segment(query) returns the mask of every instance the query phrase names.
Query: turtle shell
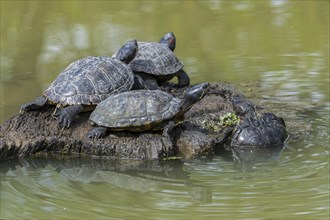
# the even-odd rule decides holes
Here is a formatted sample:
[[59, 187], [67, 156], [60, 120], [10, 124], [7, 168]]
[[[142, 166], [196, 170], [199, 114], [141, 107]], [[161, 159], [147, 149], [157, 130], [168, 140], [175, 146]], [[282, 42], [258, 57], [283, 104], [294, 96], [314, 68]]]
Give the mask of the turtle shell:
[[113, 95], [109, 97], [105, 100], [98, 104], [96, 108], [90, 116], [90, 120], [100, 126], [111, 128], [113, 130], [127, 130], [134, 131], [157, 130], [161, 130], [169, 119], [170, 120], [179, 112], [180, 100], [165, 92], [158, 90], [135, 90]]
[[108, 57], [96, 57], [91, 56], [72, 62], [67, 68], [63, 70], [47, 89], [43, 92], [47, 99], [56, 104], [67, 105], [81, 104], [90, 105], [98, 104], [112, 94], [114, 94], [130, 90], [134, 83], [134, 77], [133, 73], [127, 65], [119, 60]]
[[138, 72], [142, 72], [155, 75], [168, 75], [175, 74], [183, 68], [183, 64], [175, 55], [170, 49], [158, 43], [154, 42], [138, 42], [138, 47], [139, 49], [135, 57], [129, 66], [133, 71]]
[[259, 146], [270, 147], [274, 146], [283, 145], [285, 141], [288, 136], [285, 126], [284, 120], [278, 117], [272, 113], [263, 113], [259, 118], [255, 117], [251, 117], [247, 118], [235, 129], [231, 139], [231, 146]]

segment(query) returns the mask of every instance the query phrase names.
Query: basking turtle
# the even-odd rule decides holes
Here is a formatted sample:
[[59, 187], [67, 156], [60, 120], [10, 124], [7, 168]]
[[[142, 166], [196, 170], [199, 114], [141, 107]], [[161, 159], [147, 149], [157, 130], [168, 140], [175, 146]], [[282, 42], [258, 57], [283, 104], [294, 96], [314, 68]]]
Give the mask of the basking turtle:
[[173, 32], [169, 32], [158, 42], [138, 42], [139, 49], [134, 59], [129, 65], [133, 72], [141, 76], [145, 81], [148, 89], [154, 89], [158, 87], [157, 83], [161, 83], [170, 80], [175, 76], [178, 78], [178, 82], [177, 87], [184, 87], [190, 85], [190, 80], [188, 75], [183, 69], [183, 63], [177, 58], [173, 52], [175, 48], [176, 44], [176, 39]]
[[78, 113], [82, 111], [91, 110], [99, 103], [111, 95], [131, 90], [135, 82], [138, 83], [139, 81], [135, 79], [132, 71], [127, 64], [131, 62], [136, 54], [138, 48], [136, 40], [132, 40], [127, 42], [118, 52], [114, 58], [106, 57], [96, 57], [90, 56], [73, 62], [61, 72], [48, 88], [44, 91], [42, 96], [31, 102], [25, 104], [21, 106], [21, 111], [40, 109], [42, 107], [47, 104], [57, 106], [55, 115], [60, 125], [64, 127], [69, 127]]
[[112, 130], [119, 131], [123, 130], [139, 132], [150, 130], [163, 130], [163, 136], [170, 138], [169, 132], [174, 128], [175, 122], [182, 120], [184, 113], [188, 111], [194, 103], [202, 99], [205, 95], [209, 86], [208, 83], [200, 83], [188, 89], [185, 95], [182, 99], [178, 99], [167, 93], [159, 90], [143, 90], [129, 91], [111, 96], [97, 105], [97, 106], [90, 116], [90, 120], [94, 123], [100, 126], [90, 130], [87, 135], [90, 138], [98, 138], [103, 137], [106, 133], [107, 129]]

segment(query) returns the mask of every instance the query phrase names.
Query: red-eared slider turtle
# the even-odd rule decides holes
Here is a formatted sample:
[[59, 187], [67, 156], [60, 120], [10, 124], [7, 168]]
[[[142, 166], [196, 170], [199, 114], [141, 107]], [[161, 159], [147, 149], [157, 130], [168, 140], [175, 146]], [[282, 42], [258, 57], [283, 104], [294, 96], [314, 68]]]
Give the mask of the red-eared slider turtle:
[[176, 122], [182, 119], [185, 112], [189, 110], [193, 104], [202, 99], [205, 95], [209, 86], [208, 83], [200, 83], [188, 89], [185, 95], [182, 99], [175, 98], [171, 94], [158, 90], [142, 90], [130, 91], [110, 96], [105, 100], [98, 104], [97, 106], [90, 116], [90, 120], [99, 126], [89, 131], [87, 135], [90, 138], [98, 138], [103, 137], [106, 133], [107, 129], [118, 131], [125, 130], [139, 132], [150, 130], [163, 130], [163, 136], [170, 138], [169, 132], [172, 130]]
[[92, 107], [104, 100], [111, 95], [130, 90], [138, 80], [134, 80], [134, 74], [127, 64], [131, 62], [136, 54], [138, 48], [136, 40], [132, 40], [127, 42], [118, 52], [115, 58], [105, 57], [96, 57], [90, 56], [73, 62], [65, 69], [61, 72], [48, 88], [44, 91], [42, 96], [31, 102], [25, 104], [21, 106], [21, 111], [23, 111], [39, 109], [45, 105], [48, 104], [57, 106], [55, 115], [60, 125], [64, 127], [69, 127], [77, 114], [84, 110], [93, 110], [86, 107]]
[[232, 153], [233, 159], [238, 162], [259, 162], [266, 161], [272, 158], [275, 158], [284, 147], [288, 137], [288, 135], [283, 118], [279, 117], [272, 113], [258, 113], [255, 106], [250, 101], [246, 100], [242, 97], [233, 97], [231, 100], [235, 113], [241, 118], [240, 123], [234, 128], [229, 128], [228, 130], [229, 138], [226, 146], [228, 146]]
[[257, 113], [254, 105], [250, 101], [246, 100], [242, 97], [233, 97], [231, 101], [235, 112], [237, 115], [241, 116], [241, 123], [234, 129], [231, 137], [231, 141], [230, 146], [235, 147], [239, 146], [241, 147], [248, 146], [263, 147], [272, 146], [283, 145], [288, 136], [283, 118], [278, 117], [272, 113], [265, 113], [259, 114]]
[[183, 63], [177, 58], [173, 52], [175, 48], [176, 44], [176, 39], [173, 32], [169, 32], [158, 42], [138, 42], [139, 49], [135, 57], [129, 66], [134, 72], [142, 77], [146, 81], [146, 85], [149, 85], [148, 89], [154, 89], [158, 87], [155, 82], [161, 83], [170, 80], [175, 76], [178, 78], [178, 82], [177, 87], [184, 87], [190, 85], [190, 80], [188, 75], [183, 69]]
[[264, 113], [259, 116], [255, 117], [248, 117], [245, 119], [235, 128], [231, 137], [231, 141], [230, 146], [233, 147], [239, 146], [242, 147], [246, 146], [263, 147], [269, 147], [283, 145], [285, 142], [288, 136], [283, 118], [278, 117], [272, 113]]
[[285, 124], [283, 119], [279, 117], [272, 113], [264, 113], [257, 116], [250, 116], [246, 118], [234, 129], [232, 134], [230, 138], [230, 142], [229, 147], [232, 153], [233, 160], [240, 163], [250, 163], [263, 162], [275, 159], [284, 148], [288, 138], [288, 134], [286, 130]]

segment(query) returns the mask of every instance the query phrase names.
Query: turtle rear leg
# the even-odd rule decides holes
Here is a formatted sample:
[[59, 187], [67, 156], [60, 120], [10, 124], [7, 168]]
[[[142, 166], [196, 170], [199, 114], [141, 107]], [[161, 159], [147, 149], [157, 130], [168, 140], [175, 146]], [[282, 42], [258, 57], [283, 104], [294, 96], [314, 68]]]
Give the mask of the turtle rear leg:
[[190, 79], [187, 73], [182, 69], [183, 70], [180, 70], [177, 76], [178, 80], [178, 84], [174, 86], [181, 88], [181, 87], [185, 87], [190, 85]]
[[39, 97], [31, 102], [23, 104], [20, 109], [20, 112], [23, 112], [31, 110], [37, 110], [42, 108], [47, 102], [47, 101], [46, 97], [42, 96]]
[[105, 136], [106, 134], [107, 129], [104, 127], [97, 127], [95, 128], [94, 128], [88, 131], [87, 136], [90, 139], [95, 139], [100, 138]]
[[71, 105], [73, 106], [69, 106], [62, 108], [57, 108], [55, 111], [54, 115], [57, 119], [58, 122], [63, 128], [67, 127], [68, 128], [74, 120], [77, 115], [83, 110], [83, 105]]
[[135, 73], [134, 76], [134, 84], [132, 89], [135, 90], [145, 89], [150, 90], [155, 90], [159, 89], [156, 78], [151, 76], [152, 75], [140, 73]]

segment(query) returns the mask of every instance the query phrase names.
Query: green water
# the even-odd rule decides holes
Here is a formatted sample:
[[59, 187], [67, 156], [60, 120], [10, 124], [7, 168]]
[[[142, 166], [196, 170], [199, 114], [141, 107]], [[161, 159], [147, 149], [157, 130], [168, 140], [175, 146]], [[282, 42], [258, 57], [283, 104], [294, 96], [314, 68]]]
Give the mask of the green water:
[[135, 167], [119, 169], [115, 162], [85, 159], [24, 159], [1, 162], [0, 218], [9, 219], [202, 219], [329, 219], [329, 151], [329, 109], [329, 1], [286, 1], [282, 0], [244, 1], [35, 1], [11, 1], [1, 0], [1, 78], [0, 123], [4, 122], [19, 111], [19, 106], [37, 97], [70, 62], [88, 55], [109, 56], [127, 41], [134, 38], [141, 41], [158, 41], [167, 31], [173, 31], [177, 38], [176, 55], [182, 60], [193, 84], [204, 81], [227, 81], [236, 85], [237, 89], [243, 91], [249, 99], [283, 117], [291, 134], [291, 139], [287, 146], [277, 158], [267, 162], [245, 166], [237, 164], [221, 154], [211, 159], [140, 164]]

